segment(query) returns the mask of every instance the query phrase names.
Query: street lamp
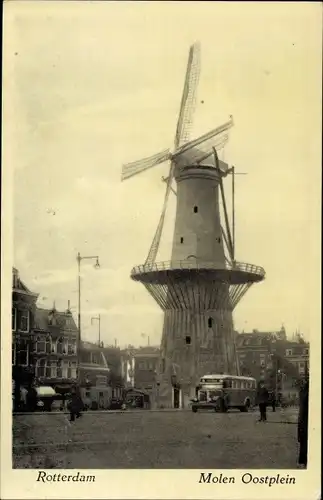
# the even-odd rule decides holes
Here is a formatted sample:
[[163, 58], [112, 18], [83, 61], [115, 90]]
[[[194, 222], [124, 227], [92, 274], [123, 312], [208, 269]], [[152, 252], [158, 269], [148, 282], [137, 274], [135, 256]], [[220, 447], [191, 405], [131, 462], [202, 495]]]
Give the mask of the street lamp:
[[99, 257], [97, 256], [81, 256], [79, 251], [77, 255], [78, 271], [78, 379], [79, 377], [80, 354], [81, 338], [81, 262], [84, 260], [95, 260], [95, 263], [94, 268], [98, 269], [100, 266], [99, 261]]
[[92, 325], [94, 321], [98, 321], [98, 341], [99, 347], [101, 343], [100, 340], [100, 330], [101, 320], [100, 313], [99, 315], [95, 317], [91, 317], [91, 323]]

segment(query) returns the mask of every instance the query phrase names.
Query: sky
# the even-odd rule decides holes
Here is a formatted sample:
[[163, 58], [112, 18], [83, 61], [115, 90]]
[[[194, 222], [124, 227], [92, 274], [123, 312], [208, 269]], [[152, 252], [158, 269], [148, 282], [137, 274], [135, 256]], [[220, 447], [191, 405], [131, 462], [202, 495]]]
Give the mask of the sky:
[[[82, 261], [82, 337], [97, 341], [98, 324], [91, 325], [91, 317], [101, 314], [101, 339], [108, 344], [128, 345], [159, 344], [164, 316], [144, 287], [130, 280], [131, 268], [145, 261], [161, 212], [165, 188], [161, 178], [169, 172], [166, 163], [121, 184], [121, 164], [142, 158], [173, 146], [176, 125], [190, 44], [199, 40], [201, 45], [201, 73], [192, 139], [223, 123], [233, 114], [235, 124], [221, 158], [246, 175], [236, 177], [236, 259], [265, 267], [266, 281], [253, 286], [234, 311], [235, 329], [273, 331], [284, 325], [289, 335], [299, 328], [309, 340], [319, 327], [315, 297], [319, 292], [320, 261], [321, 111], [321, 7], [319, 3], [305, 3], [137, 2], [18, 2], [6, 6], [10, 29], [4, 43], [7, 68], [5, 79], [5, 110], [10, 119], [7, 123], [7, 168], [12, 176], [13, 238], [13, 263], [28, 287], [39, 294], [38, 306], [65, 310], [69, 299], [75, 319], [77, 314], [77, 251], [83, 256], [99, 255], [101, 267], [96, 271], [90, 261]], [[171, 197], [158, 260], [169, 260], [171, 250], [176, 201]], [[225, 182], [230, 207], [230, 181]]]

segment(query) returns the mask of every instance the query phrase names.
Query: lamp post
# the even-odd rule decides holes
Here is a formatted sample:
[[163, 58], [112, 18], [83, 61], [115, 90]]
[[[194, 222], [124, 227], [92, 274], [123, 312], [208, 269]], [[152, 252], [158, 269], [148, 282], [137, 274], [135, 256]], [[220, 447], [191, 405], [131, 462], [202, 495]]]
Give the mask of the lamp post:
[[98, 321], [98, 344], [100, 347], [101, 343], [101, 338], [100, 333], [101, 329], [100, 331], [101, 320], [100, 313], [99, 315], [95, 317], [91, 317], [91, 324], [93, 324], [93, 321]]
[[81, 335], [81, 262], [84, 260], [94, 260], [96, 261], [94, 266], [97, 270], [100, 266], [99, 261], [99, 257], [97, 256], [81, 256], [79, 251], [77, 255], [78, 273], [78, 380], [80, 377], [80, 357]]

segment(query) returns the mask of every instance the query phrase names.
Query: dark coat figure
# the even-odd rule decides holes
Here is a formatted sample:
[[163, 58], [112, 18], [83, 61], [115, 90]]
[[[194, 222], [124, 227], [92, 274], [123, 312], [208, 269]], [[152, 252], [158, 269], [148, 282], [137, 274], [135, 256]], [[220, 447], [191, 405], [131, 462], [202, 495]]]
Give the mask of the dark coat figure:
[[299, 456], [298, 461], [299, 465], [306, 467], [307, 465], [308, 443], [308, 407], [309, 387], [309, 383], [307, 380], [304, 385], [300, 391], [299, 411], [298, 422], [298, 432], [299, 452]]
[[272, 411], [275, 412], [276, 410], [276, 395], [274, 391], [272, 391], [270, 399], [271, 404], [272, 408]]
[[269, 393], [264, 384], [262, 381], [259, 385], [257, 393], [257, 402], [259, 406], [260, 413], [260, 417], [259, 421], [265, 421], [267, 420], [266, 411], [269, 399]]
[[32, 412], [36, 411], [37, 407], [37, 403], [38, 397], [36, 389], [34, 385], [32, 385], [28, 387], [28, 393], [27, 391], [26, 401], [27, 411]]
[[80, 395], [79, 391], [77, 389], [73, 389], [71, 393], [71, 399], [69, 403], [70, 419], [70, 421], [75, 421], [75, 417], [80, 419], [81, 415], [81, 411], [83, 410], [83, 402]]

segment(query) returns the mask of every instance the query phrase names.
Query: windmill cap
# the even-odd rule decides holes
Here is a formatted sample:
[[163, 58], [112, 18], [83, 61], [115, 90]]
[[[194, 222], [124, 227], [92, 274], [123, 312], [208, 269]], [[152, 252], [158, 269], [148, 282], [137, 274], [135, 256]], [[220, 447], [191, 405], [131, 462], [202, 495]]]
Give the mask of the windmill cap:
[[[175, 161], [177, 166], [181, 168], [186, 167], [200, 165], [198, 166], [216, 167], [215, 160], [213, 153], [211, 153], [209, 157], [199, 162], [199, 160], [206, 156], [204, 151], [197, 148], [193, 148], [189, 150], [182, 153], [176, 157]], [[220, 169], [223, 173], [227, 172], [229, 168], [228, 164], [220, 160], [219, 161], [219, 165]]]

